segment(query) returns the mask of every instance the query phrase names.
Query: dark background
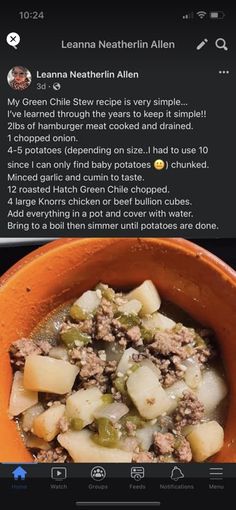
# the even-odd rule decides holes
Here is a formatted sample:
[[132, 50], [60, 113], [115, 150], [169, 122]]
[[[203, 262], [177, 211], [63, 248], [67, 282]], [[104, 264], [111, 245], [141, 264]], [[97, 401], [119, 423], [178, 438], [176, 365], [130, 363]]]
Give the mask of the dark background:
[[[2, 104], [1, 130], [4, 134], [1, 154], [2, 168], [0, 180], [0, 197], [2, 208], [0, 235], [7, 237], [15, 235], [34, 237], [36, 232], [7, 231], [7, 206], [6, 157], [6, 107], [7, 97], [24, 97], [9, 88], [6, 79], [9, 69], [15, 65], [25, 65], [32, 73], [32, 83], [24, 95], [29, 98], [66, 97], [96, 98], [120, 97], [143, 98], [148, 97], [183, 98], [195, 109], [208, 109], [208, 115], [205, 121], [196, 120], [196, 130], [189, 132], [184, 131], [144, 132], [85, 132], [80, 141], [82, 145], [122, 146], [173, 145], [195, 146], [209, 145], [210, 168], [206, 170], [169, 170], [165, 172], [143, 171], [146, 186], [170, 185], [171, 197], [189, 197], [193, 203], [193, 211], [198, 221], [216, 222], [220, 227], [217, 231], [173, 232], [186, 237], [235, 237], [235, 153], [234, 146], [235, 118], [234, 37], [235, 24], [234, 11], [224, 3], [221, 7], [227, 16], [222, 20], [209, 20], [209, 8], [205, 8], [208, 14], [203, 20], [196, 16], [197, 9], [188, 4], [177, 7], [157, 4], [153, 7], [151, 2], [132, 6], [113, 2], [107, 7], [102, 2], [92, 7], [68, 2], [56, 7], [46, 7], [44, 20], [20, 21], [16, 12], [25, 8], [5, 10], [1, 19], [3, 39], [3, 60], [1, 76]], [[62, 89], [56, 93], [52, 89], [53, 80], [45, 80], [51, 87], [44, 91], [36, 91], [37, 78], [36, 71], [68, 71], [71, 69], [81, 71], [92, 69], [97, 71], [127, 69], [140, 72], [140, 80], [62, 80]], [[161, 39], [176, 42], [176, 50], [62, 50], [61, 39], [75, 41], [106, 39], [112, 41], [124, 39], [129, 41]], [[21, 42], [17, 50], [4, 43], [5, 36], [11, 29], [21, 34]], [[77, 235], [81, 232], [68, 232], [64, 229], [50, 231], [37, 231], [37, 235], [43, 237]], [[219, 36], [226, 39], [229, 51], [215, 49], [215, 41]], [[172, 231], [149, 231], [140, 234], [148, 236], [174, 236]], [[127, 236], [127, 231], [100, 232], [96, 229], [96, 235]], [[196, 45], [207, 36], [209, 44], [202, 51], [196, 51]], [[185, 20], [181, 17], [192, 10], [195, 14], [194, 20]], [[230, 69], [230, 75], [218, 75], [219, 69]], [[94, 231], [90, 230], [81, 234], [94, 238]], [[53, 156], [37, 156], [44, 160], [53, 161]], [[129, 236], [141, 235], [136, 231], [128, 231]], [[146, 156], [147, 162], [157, 158]]]

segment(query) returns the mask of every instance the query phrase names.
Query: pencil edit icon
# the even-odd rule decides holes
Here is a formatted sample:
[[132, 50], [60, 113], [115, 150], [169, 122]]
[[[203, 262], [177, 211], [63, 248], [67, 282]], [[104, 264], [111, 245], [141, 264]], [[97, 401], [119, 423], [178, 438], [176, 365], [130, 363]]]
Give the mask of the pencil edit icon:
[[197, 50], [201, 50], [208, 42], [208, 39], [204, 38], [206, 39], [204, 39], [198, 44], [196, 48]]

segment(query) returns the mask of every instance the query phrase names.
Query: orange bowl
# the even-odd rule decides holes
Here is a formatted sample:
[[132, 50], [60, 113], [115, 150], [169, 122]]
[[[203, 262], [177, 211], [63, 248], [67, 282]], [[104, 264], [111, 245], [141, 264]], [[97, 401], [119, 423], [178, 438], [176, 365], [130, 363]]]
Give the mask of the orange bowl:
[[236, 272], [210, 253], [196, 245], [183, 239], [143, 238], [112, 238], [73, 239], [69, 238], [53, 242], [36, 250], [13, 266], [0, 280], [0, 462], [26, 462], [32, 460], [20, 437], [15, 424], [8, 416], [8, 405], [12, 379], [12, 374], [8, 352], [11, 342], [21, 337], [27, 337], [38, 322], [55, 307], [69, 299], [77, 296], [100, 281], [108, 282], [111, 286], [122, 288], [132, 287], [146, 279], [152, 279], [157, 286], [163, 298], [172, 301], [205, 326], [212, 328], [217, 335], [230, 389], [228, 414], [226, 419], [224, 448], [214, 457], [214, 462], [236, 462], [236, 319]]

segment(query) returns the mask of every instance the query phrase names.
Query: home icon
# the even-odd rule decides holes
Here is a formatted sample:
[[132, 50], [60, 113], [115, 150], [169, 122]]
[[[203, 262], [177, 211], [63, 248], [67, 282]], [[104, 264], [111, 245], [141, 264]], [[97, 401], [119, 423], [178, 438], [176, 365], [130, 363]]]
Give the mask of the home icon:
[[14, 478], [14, 480], [25, 480], [26, 474], [27, 476], [27, 471], [26, 471], [20, 466], [18, 466], [12, 473], [12, 474]]

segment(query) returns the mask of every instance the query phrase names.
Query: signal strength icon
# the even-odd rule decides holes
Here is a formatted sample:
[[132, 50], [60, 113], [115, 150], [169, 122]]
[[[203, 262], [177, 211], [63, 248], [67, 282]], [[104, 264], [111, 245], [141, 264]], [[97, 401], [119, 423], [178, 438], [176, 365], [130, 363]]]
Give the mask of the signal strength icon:
[[182, 16], [182, 19], [193, 19], [194, 17], [194, 13], [192, 12], [190, 13], [188, 13]]
[[200, 19], [203, 19], [207, 14], [207, 12], [203, 11], [199, 11], [198, 10], [197, 15]]

